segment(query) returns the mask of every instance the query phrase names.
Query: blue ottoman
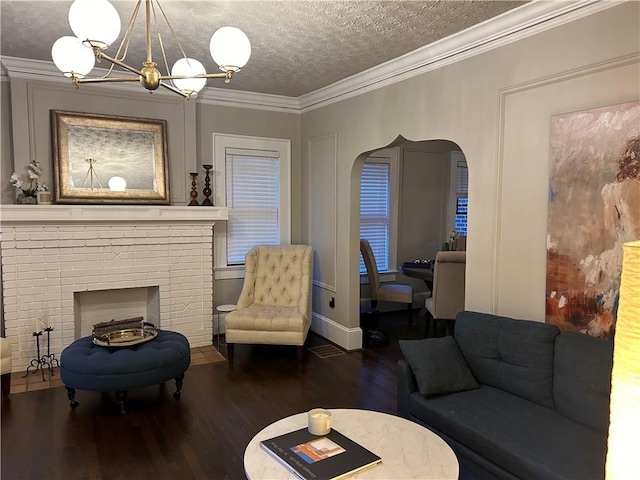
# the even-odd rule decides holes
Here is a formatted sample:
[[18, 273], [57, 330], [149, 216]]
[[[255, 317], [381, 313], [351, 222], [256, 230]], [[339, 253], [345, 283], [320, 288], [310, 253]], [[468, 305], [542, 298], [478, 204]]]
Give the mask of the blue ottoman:
[[153, 340], [128, 347], [104, 347], [93, 344], [91, 336], [80, 338], [64, 349], [60, 358], [60, 377], [66, 388], [71, 408], [77, 407], [78, 403], [75, 399], [75, 390], [102, 391], [115, 391], [117, 401], [121, 413], [125, 413], [124, 403], [129, 389], [158, 384], [174, 378], [176, 383], [175, 399], [180, 398], [184, 373], [190, 365], [190, 347], [187, 339], [181, 334], [175, 332], [159, 330], [157, 336]]

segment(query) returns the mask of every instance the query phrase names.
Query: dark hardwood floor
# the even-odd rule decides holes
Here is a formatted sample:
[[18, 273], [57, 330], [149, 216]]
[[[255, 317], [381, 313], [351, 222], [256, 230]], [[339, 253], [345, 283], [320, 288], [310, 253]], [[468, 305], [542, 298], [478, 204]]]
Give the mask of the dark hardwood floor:
[[[3, 480], [26, 479], [244, 479], [243, 455], [246, 445], [258, 431], [278, 419], [316, 407], [368, 409], [396, 414], [396, 361], [402, 357], [396, 341], [400, 338], [423, 338], [424, 318], [414, 327], [407, 327], [406, 312], [383, 314], [380, 328], [389, 334], [391, 341], [389, 347], [365, 349], [339, 356], [322, 359], [307, 351], [303, 364], [297, 364], [295, 347], [236, 346], [234, 366], [223, 363], [190, 367], [186, 373], [181, 399], [177, 401], [172, 397], [174, 383], [129, 391], [126, 415], [119, 414], [113, 394], [79, 391], [76, 397], [80, 404], [76, 410], [70, 410], [65, 389], [61, 387], [12, 395], [2, 401], [1, 424], [1, 476]], [[311, 344], [322, 340], [312, 335]]]

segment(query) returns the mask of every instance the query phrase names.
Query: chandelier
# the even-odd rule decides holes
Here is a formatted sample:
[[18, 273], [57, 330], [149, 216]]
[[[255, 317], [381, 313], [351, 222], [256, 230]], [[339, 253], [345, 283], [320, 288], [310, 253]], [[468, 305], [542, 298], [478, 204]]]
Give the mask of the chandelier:
[[[210, 53], [222, 73], [207, 73], [203, 65], [196, 59], [188, 58], [158, 0], [138, 0], [116, 53], [112, 57], [105, 52], [120, 35], [121, 25], [120, 18], [114, 6], [107, 0], [75, 0], [69, 10], [69, 24], [75, 36], [63, 36], [55, 42], [52, 48], [52, 59], [64, 76], [69, 78], [76, 87], [83, 83], [118, 82], [138, 81], [151, 93], [161, 86], [188, 99], [194, 97], [206, 84], [207, 78], [222, 78], [229, 84], [234, 73], [240, 71], [250, 58], [251, 46], [249, 39], [240, 29], [233, 27], [222, 27], [213, 34], [210, 41]], [[144, 2], [146, 59], [140, 69], [125, 63], [134, 24]], [[164, 19], [183, 56], [169, 70], [163, 42], [158, 25], [158, 17]], [[161, 73], [153, 59], [152, 52], [152, 38], [154, 30], [158, 40], [166, 74]], [[94, 67], [96, 61], [100, 63], [104, 59], [111, 64], [106, 74], [102, 77], [90, 78], [85, 77]], [[121, 77], [111, 76], [116, 66], [134, 75]]]

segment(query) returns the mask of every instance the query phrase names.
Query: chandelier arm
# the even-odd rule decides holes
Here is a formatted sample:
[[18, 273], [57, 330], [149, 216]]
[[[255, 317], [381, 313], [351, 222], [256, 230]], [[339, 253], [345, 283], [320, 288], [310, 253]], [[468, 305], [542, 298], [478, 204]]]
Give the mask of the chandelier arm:
[[139, 81], [139, 77], [110, 77], [88, 78], [76, 78], [72, 80], [75, 83], [98, 83], [109, 82], [113, 83], [120, 82], [128, 82]]
[[163, 75], [159, 77], [162, 80], [185, 79], [202, 78], [208, 79], [209, 78], [232, 78], [228, 73], [210, 73], [208, 74], [182, 75]]
[[180, 50], [182, 54], [183, 58], [187, 58], [187, 56], [183, 47], [176, 34], [165, 13], [159, 1], [160, 0], [156, 0], [155, 4], [156, 3], [172, 35]]
[[[156, 27], [157, 35], [160, 48], [165, 67], [165, 70], [169, 75], [171, 71], [169, 68], [168, 62], [167, 60], [163, 42], [158, 23], [155, 8], [152, 2], [153, 14], [154, 22]], [[156, 0], [155, 5], [156, 3], [162, 12], [162, 10], [158, 2]], [[168, 22], [165, 16], [165, 20]], [[150, 28], [150, 25], [147, 27]], [[170, 29], [170, 24], [169, 27]]]
[[111, 57], [103, 52], [101, 52], [101, 57], [114, 64], [119, 66], [124, 69], [135, 74], [142, 76], [144, 74], [139, 70], [134, 68], [119, 60], [115, 58]]
[[186, 93], [178, 89], [172, 85], [162, 82], [160, 82], [159, 85], [171, 91], [180, 95], [186, 99], [187, 101], [190, 97], [192, 93]]
[[[125, 59], [127, 54], [134, 25], [138, 15], [142, 0], [138, 0], [131, 16], [124, 35], [122, 40], [114, 57], [122, 61]], [[121, 58], [119, 56], [124, 47], [124, 51]]]

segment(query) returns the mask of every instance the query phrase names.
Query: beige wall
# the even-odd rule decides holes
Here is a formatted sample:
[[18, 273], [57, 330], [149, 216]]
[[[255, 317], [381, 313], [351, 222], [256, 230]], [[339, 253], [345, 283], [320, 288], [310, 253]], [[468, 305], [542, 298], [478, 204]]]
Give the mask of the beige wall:
[[[207, 164], [213, 164], [213, 133], [220, 133], [291, 140], [291, 149], [292, 221], [291, 232], [292, 243], [301, 243], [301, 212], [299, 199], [301, 186], [299, 133], [300, 125], [300, 116], [295, 114], [236, 108], [199, 103], [196, 107], [197, 139], [197, 149], [198, 165]], [[230, 304], [236, 304], [242, 287], [243, 279], [217, 279], [215, 283], [215, 305]]]
[[639, 2], [628, 2], [565, 25], [391, 86], [305, 113], [302, 118], [301, 136], [303, 171], [308, 163], [307, 146], [310, 138], [336, 134], [337, 140], [337, 262], [336, 308], [314, 319], [330, 339], [344, 345], [353, 343], [359, 316], [358, 247], [359, 232], [357, 186], [354, 164], [361, 153], [389, 145], [399, 135], [414, 140], [448, 139], [459, 145], [467, 159], [470, 177], [469, 243], [468, 247], [466, 308], [542, 321], [544, 317], [545, 250], [548, 172], [548, 129], [551, 115], [638, 99], [640, 95], [638, 24], [640, 6]]
[[[154, 94], [151, 101], [143, 92], [89, 85], [76, 89], [68, 82], [34, 80], [27, 78], [11, 78], [11, 132], [13, 140], [13, 164], [15, 171], [24, 176], [26, 165], [33, 159], [38, 159], [43, 169], [42, 181], [53, 188], [54, 180], [50, 111], [55, 110], [144, 118], [163, 119], [167, 121], [167, 136], [170, 178], [170, 196], [172, 204], [186, 204], [191, 183], [188, 175], [195, 167], [195, 104], [184, 100], [175, 95]], [[12, 204], [14, 191], [7, 196], [4, 189], [13, 189], [7, 182], [2, 182], [3, 200], [9, 197]]]

